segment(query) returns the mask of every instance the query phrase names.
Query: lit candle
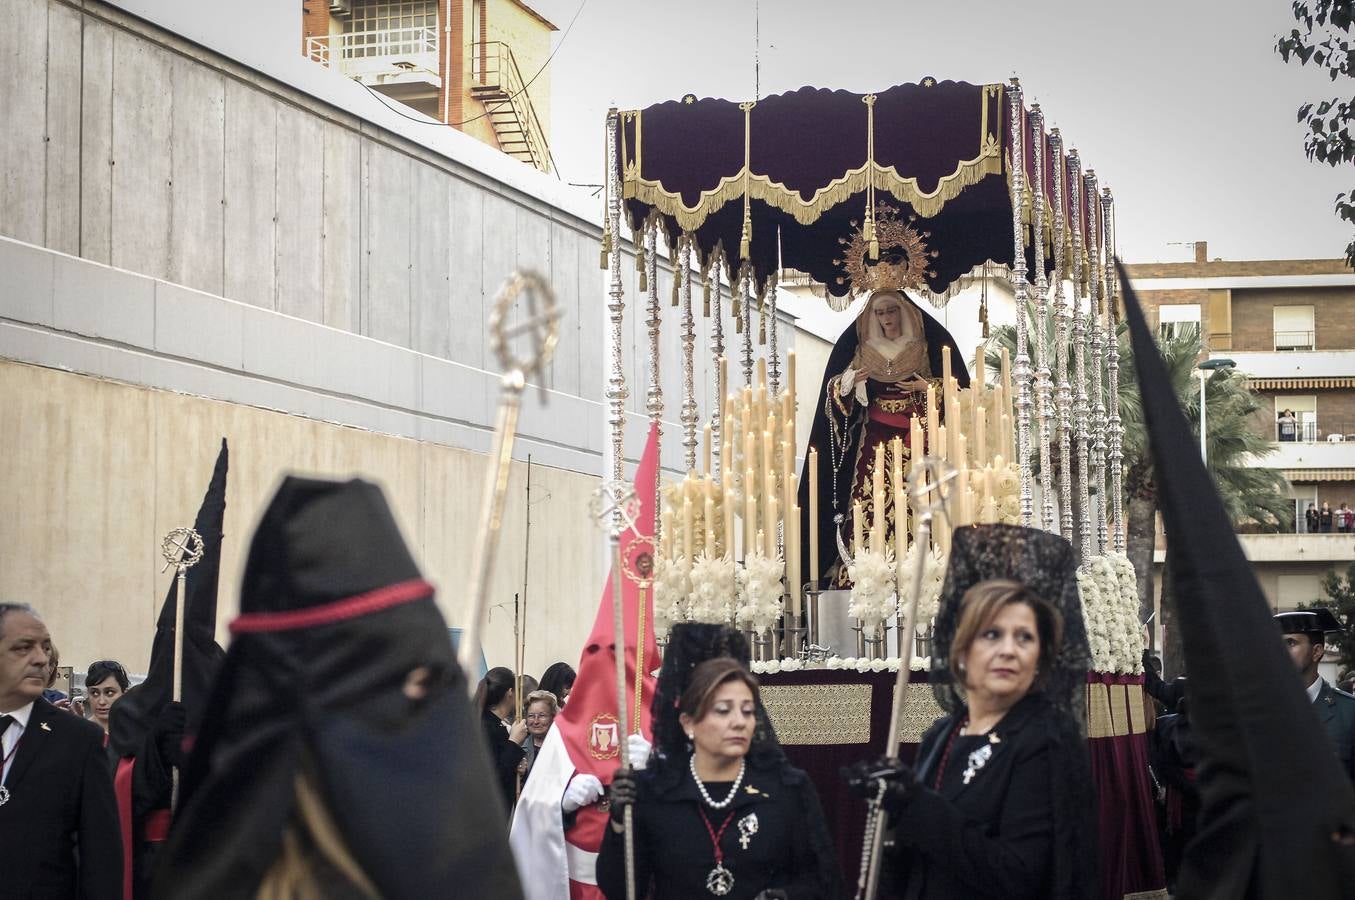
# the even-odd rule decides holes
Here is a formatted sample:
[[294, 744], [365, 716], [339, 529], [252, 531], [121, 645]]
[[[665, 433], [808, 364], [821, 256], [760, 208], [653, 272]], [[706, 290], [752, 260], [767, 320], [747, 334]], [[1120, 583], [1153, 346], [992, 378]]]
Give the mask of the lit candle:
[[853, 502], [853, 556], [857, 556], [861, 553], [863, 546], [863, 511], [859, 499]]
[[1013, 456], [1011, 416], [1005, 412], [1000, 417], [1000, 445], [1002, 449], [1002, 455], [1008, 458]]
[[790, 350], [787, 354], [787, 394], [791, 397], [792, 403], [792, 419], [794, 410], [794, 399], [796, 395], [796, 354], [794, 350]]
[[[884, 485], [885, 465], [884, 458], [885, 444], [881, 440], [875, 447], [874, 465], [872, 475], [872, 495], [883, 493]], [[877, 517], [880, 513], [877, 507], [876, 513]]]
[[744, 554], [745, 558], [752, 552], [755, 546], [754, 539], [757, 533], [757, 483], [755, 471], [751, 467], [746, 470], [744, 483], [745, 495], [745, 503]]
[[934, 384], [927, 387], [926, 406], [926, 426], [927, 430], [925, 448], [926, 453], [933, 455], [937, 454], [938, 442], [938, 429], [936, 397]]
[[777, 516], [778, 504], [776, 494], [776, 476], [769, 472], [765, 479], [763, 503], [764, 520], [763, 525], [766, 538], [766, 545], [764, 551], [768, 557], [776, 556], [777, 542]]
[[767, 503], [768, 510], [767, 515], [769, 526], [766, 531], [765, 538], [766, 544], [764, 551], [767, 557], [774, 559], [778, 557], [777, 534], [778, 510], [779, 505], [776, 496], [771, 496]]
[[923, 428], [917, 416], [911, 416], [910, 421], [909, 435], [910, 441], [910, 462], [909, 471], [912, 472], [914, 467], [920, 464], [924, 456], [923, 447]]
[[712, 427], [710, 423], [705, 423], [703, 431], [703, 473], [708, 474], [711, 472], [712, 453]]
[[764, 429], [762, 433], [763, 465], [761, 473], [766, 481], [773, 486], [769, 494], [775, 496], [775, 480], [777, 471], [774, 464], [774, 453], [776, 444], [773, 440], [773, 432]]
[[718, 372], [717, 397], [725, 397], [728, 390], [727, 379], [727, 360], [726, 356], [722, 355], [718, 358]]
[[974, 386], [976, 393], [981, 395], [985, 387], [986, 364], [985, 353], [985, 346], [981, 344], [976, 348], [975, 361], [975, 373]]
[[818, 459], [818, 450], [810, 446], [808, 467], [809, 475], [809, 547], [810, 561], [809, 580], [817, 584], [819, 576], [818, 519], [819, 510]]
[[708, 558], [716, 557], [715, 505], [713, 496], [708, 493], [704, 501], [704, 518], [705, 530], [704, 551]]
[[947, 444], [946, 426], [942, 425], [937, 428], [935, 444], [933, 445], [932, 450], [933, 455], [944, 457]]
[[952, 370], [951, 351], [949, 345], [942, 346], [942, 370], [943, 385], [949, 385], [952, 375]]
[[[729, 487], [729, 479], [734, 466], [734, 448], [736, 444], [736, 438], [734, 434], [733, 413], [728, 411], [724, 417], [724, 423], [721, 435], [721, 472], [725, 488]], [[731, 404], [727, 409], [733, 409]]]
[[786, 517], [786, 533], [785, 542], [787, 561], [787, 575], [789, 592], [791, 597], [792, 613], [798, 622], [802, 607], [802, 582], [801, 571], [802, 559], [800, 549], [800, 507], [792, 504]]
[[732, 489], [724, 492], [723, 517], [723, 523], [724, 557], [733, 560], [735, 548], [734, 511], [737, 501], [735, 493]]
[[957, 439], [956, 437], [957, 453], [956, 459], [958, 465], [962, 467], [967, 467], [968, 463], [967, 450], [967, 437], [957, 429]]
[[683, 556], [690, 561], [693, 557], [694, 527], [694, 512], [692, 500], [690, 496], [684, 497], [683, 506]]
[[986, 464], [988, 457], [988, 450], [986, 440], [986, 411], [982, 405], [975, 406], [974, 425], [975, 438], [974, 443], [974, 458], [976, 467], [981, 467]]

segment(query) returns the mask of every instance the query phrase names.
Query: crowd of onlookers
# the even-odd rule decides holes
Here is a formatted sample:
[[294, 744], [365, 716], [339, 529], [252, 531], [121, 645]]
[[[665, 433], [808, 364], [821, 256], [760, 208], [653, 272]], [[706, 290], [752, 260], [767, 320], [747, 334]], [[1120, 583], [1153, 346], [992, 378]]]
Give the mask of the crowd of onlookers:
[[[505, 802], [510, 809], [528, 778], [537, 755], [558, 713], [567, 701], [576, 677], [576, 671], [565, 662], [557, 662], [548, 667], [539, 681], [528, 675], [521, 675], [521, 695], [517, 676], [505, 666], [489, 669], [478, 685], [473, 704], [480, 714], [487, 744]], [[523, 699], [519, 710], [518, 696]]]
[[109, 728], [109, 716], [112, 705], [131, 687], [131, 680], [122, 663], [111, 660], [102, 660], [91, 663], [86, 672], [83, 689], [73, 686], [70, 694], [55, 688], [60, 667], [58, 650], [54, 645], [49, 655], [47, 688], [43, 691], [43, 698], [57, 707], [93, 721], [107, 732]]
[[1323, 501], [1320, 509], [1315, 502], [1310, 502], [1304, 516], [1305, 532], [1310, 533], [1347, 533], [1355, 531], [1355, 511], [1350, 508], [1346, 502], [1341, 502], [1337, 509], [1333, 510], [1329, 501]]

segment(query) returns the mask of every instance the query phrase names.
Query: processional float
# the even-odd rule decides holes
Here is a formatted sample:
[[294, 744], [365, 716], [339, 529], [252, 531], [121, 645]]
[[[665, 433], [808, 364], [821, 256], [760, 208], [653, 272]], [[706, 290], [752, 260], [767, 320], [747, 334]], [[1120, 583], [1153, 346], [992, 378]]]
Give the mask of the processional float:
[[[656, 509], [655, 622], [723, 622], [748, 630], [762, 672], [826, 669], [897, 672], [892, 722], [899, 722], [908, 682], [935, 612], [951, 528], [982, 522], [1018, 523], [1062, 534], [1080, 553], [1079, 581], [1094, 659], [1088, 694], [1088, 737], [1131, 736], [1143, 756], [1138, 603], [1134, 573], [1124, 554], [1118, 324], [1113, 197], [1035, 105], [1026, 107], [1020, 83], [979, 85], [927, 79], [868, 95], [808, 88], [744, 103], [688, 97], [607, 115], [605, 207], [601, 263], [608, 274], [607, 481], [623, 482], [628, 388], [623, 364], [627, 288], [643, 303], [648, 380], [643, 411], [656, 426], [664, 421], [664, 365], [680, 365], [682, 477], [663, 486]], [[908, 292], [944, 308], [972, 271], [1004, 266], [1015, 299], [1014, 353], [978, 346], [972, 385], [963, 359], [947, 346], [900, 435], [875, 443], [873, 460], [861, 447], [822, 446], [797, 434], [797, 355], [778, 341], [778, 280], [791, 271], [822, 287], [825, 303], [843, 311], [879, 272], [909, 269]], [[843, 589], [857, 646], [820, 647], [830, 588]], [[1160, 856], [1147, 850], [1143, 876], [1107, 880], [1106, 897], [1162, 885]], [[661, 250], [670, 262], [677, 348], [665, 326], [659, 284]], [[693, 293], [700, 280], [709, 354], [698, 354]], [[858, 485], [849, 503], [839, 496], [836, 477], [848, 464]], [[1147, 793], [1146, 775], [1114, 785], [1123, 799]], [[899, 754], [902, 740], [891, 725], [887, 754]], [[891, 620], [896, 656], [885, 650]], [[1120, 777], [1101, 768], [1102, 782]]]

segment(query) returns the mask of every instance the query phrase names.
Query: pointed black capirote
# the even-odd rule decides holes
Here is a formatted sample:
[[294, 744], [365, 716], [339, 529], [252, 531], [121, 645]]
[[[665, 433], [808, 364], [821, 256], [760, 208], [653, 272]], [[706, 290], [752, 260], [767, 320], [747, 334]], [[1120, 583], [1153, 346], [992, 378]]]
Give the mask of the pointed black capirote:
[[1123, 266], [1118, 266], [1124, 300], [1167, 541], [1172, 597], [1185, 654], [1193, 733], [1201, 756], [1197, 771], [1202, 803], [1196, 836], [1186, 850], [1176, 896], [1183, 898], [1342, 898], [1355, 893], [1355, 845], [1333, 838], [1340, 833], [1355, 839], [1355, 795], [1286, 653], [1276, 623], [1239, 543], [1170, 384], [1167, 373]]
[[[225, 654], [215, 637], [218, 585], [228, 469], [228, 446], [223, 438], [210, 482], [193, 525], [203, 542], [203, 554], [198, 563], [188, 570], [186, 578], [182, 679], [182, 696], [188, 715], [188, 734], [194, 734], [201, 720], [212, 680]], [[110, 712], [110, 744], [120, 757], [139, 754], [145, 738], [171, 696], [177, 589], [172, 578], [155, 629], [147, 678], [117, 701]]]

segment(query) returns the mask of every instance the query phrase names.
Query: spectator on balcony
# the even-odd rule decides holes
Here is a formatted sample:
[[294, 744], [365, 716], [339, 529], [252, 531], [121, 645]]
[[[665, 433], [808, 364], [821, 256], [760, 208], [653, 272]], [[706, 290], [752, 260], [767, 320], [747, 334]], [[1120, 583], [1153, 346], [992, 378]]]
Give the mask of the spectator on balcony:
[[1286, 409], [1281, 412], [1277, 418], [1278, 436], [1279, 441], [1284, 442], [1293, 442], [1297, 440], [1297, 420], [1292, 410]]
[[1310, 502], [1305, 514], [1306, 529], [1307, 533], [1317, 533], [1320, 528], [1320, 516], [1315, 504]]
[[1332, 533], [1334, 524], [1334, 514], [1328, 501], [1324, 501], [1319, 513], [1320, 529], [1321, 533]]
[[1341, 533], [1349, 533], [1352, 529], [1353, 520], [1355, 520], [1355, 511], [1351, 510], [1346, 502], [1342, 502], [1335, 514], [1337, 530]]

